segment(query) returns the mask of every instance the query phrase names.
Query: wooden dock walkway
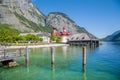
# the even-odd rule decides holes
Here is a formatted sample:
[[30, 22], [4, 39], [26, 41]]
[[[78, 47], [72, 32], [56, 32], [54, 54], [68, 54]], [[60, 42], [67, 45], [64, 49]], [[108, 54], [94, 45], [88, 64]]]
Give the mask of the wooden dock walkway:
[[46, 45], [40, 45], [26, 46], [12, 46], [1, 48], [0, 49], [0, 62], [8, 60], [12, 60], [18, 58], [26, 57], [26, 47], [29, 48], [37, 48], [50, 47], [56, 47], [63, 46], [67, 46], [67, 44], [48, 44]]
[[0, 50], [0, 62], [8, 60], [12, 60], [16, 58], [20, 58], [24, 57], [24, 53], [23, 55], [22, 50], [21, 48], [16, 48], [18, 49], [6, 49]]

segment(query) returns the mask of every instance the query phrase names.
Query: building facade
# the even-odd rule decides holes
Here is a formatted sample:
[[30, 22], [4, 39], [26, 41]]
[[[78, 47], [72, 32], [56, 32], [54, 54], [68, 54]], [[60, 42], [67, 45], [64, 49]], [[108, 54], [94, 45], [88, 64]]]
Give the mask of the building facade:
[[99, 44], [99, 40], [95, 37], [89, 34], [85, 33], [80, 33], [72, 35], [68, 38], [68, 44], [73, 45], [91, 45], [89, 46], [93, 45], [98, 46]]
[[56, 36], [60, 36], [61, 38], [61, 42], [66, 43], [67, 43], [68, 39], [68, 38], [70, 35], [70, 33], [66, 31], [66, 27], [63, 27], [63, 31], [62, 32], [58, 32], [56, 27], [53, 27], [53, 30], [52, 35]]

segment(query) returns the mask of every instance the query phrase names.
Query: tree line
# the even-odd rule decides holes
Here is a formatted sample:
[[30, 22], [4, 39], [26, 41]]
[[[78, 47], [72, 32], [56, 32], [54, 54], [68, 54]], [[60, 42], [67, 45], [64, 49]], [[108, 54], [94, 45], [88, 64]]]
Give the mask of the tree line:
[[[8, 43], [21, 42], [25, 43], [28, 42], [32, 42], [43, 41], [43, 39], [39, 36], [31, 34], [27, 34], [26, 36], [21, 36], [19, 31], [15, 29], [10, 28], [11, 26], [7, 24], [0, 24], [0, 43]], [[50, 39], [51, 41], [60, 42], [61, 41], [61, 37], [59, 36], [57, 36], [51, 35]]]
[[44, 40], [40, 37], [36, 35], [29, 34], [25, 36], [20, 36], [20, 32], [17, 30], [9, 28], [7, 24], [0, 24], [0, 42], [10, 42], [23, 41], [40, 41]]

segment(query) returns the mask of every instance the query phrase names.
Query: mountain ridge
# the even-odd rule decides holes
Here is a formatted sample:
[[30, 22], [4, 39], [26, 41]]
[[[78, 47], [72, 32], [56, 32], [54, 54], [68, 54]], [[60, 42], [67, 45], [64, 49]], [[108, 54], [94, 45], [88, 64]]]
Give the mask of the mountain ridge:
[[[73, 20], [69, 18], [69, 16], [61, 12], [51, 12], [47, 15], [49, 16], [44, 15], [31, 1], [32, 0], [9, 0], [12, 2], [8, 2], [8, 0], [2, 0], [0, 3], [0, 13], [1, 19], [0, 17], [1, 24], [9, 24], [13, 26], [10, 28], [14, 28], [20, 31], [21, 32], [46, 32], [51, 33], [52, 31], [52, 27], [55, 26], [58, 28], [58, 31], [62, 31], [62, 29], [65, 25], [67, 27], [67, 31], [71, 33], [71, 34], [82, 33], [86, 33], [90, 34], [85, 28], [81, 27], [74, 22], [76, 21], [73, 21]], [[58, 17], [59, 16], [61, 17]]]
[[120, 41], [120, 30], [119, 30], [115, 32], [110, 35], [109, 35], [101, 40], [108, 41]]
[[63, 27], [66, 27], [67, 31], [71, 33], [72, 34], [81, 33], [85, 32], [85, 33], [89, 32], [84, 28], [79, 26], [74, 22], [76, 21], [74, 21], [68, 17], [69, 16], [64, 13], [60, 12], [50, 12], [48, 15], [48, 17], [46, 21], [46, 24], [49, 26], [53, 26], [58, 28], [58, 31], [62, 31]]

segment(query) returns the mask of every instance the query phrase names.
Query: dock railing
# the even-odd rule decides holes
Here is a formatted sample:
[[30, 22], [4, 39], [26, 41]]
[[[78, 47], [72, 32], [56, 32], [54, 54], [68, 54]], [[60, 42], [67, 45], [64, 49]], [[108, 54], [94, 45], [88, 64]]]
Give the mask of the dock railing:
[[13, 48], [9, 49], [5, 48], [1, 48], [3, 49], [0, 49], [0, 61], [11, 60], [11, 59], [23, 57], [24, 55], [22, 51], [22, 48], [14, 48], [16, 49]]

